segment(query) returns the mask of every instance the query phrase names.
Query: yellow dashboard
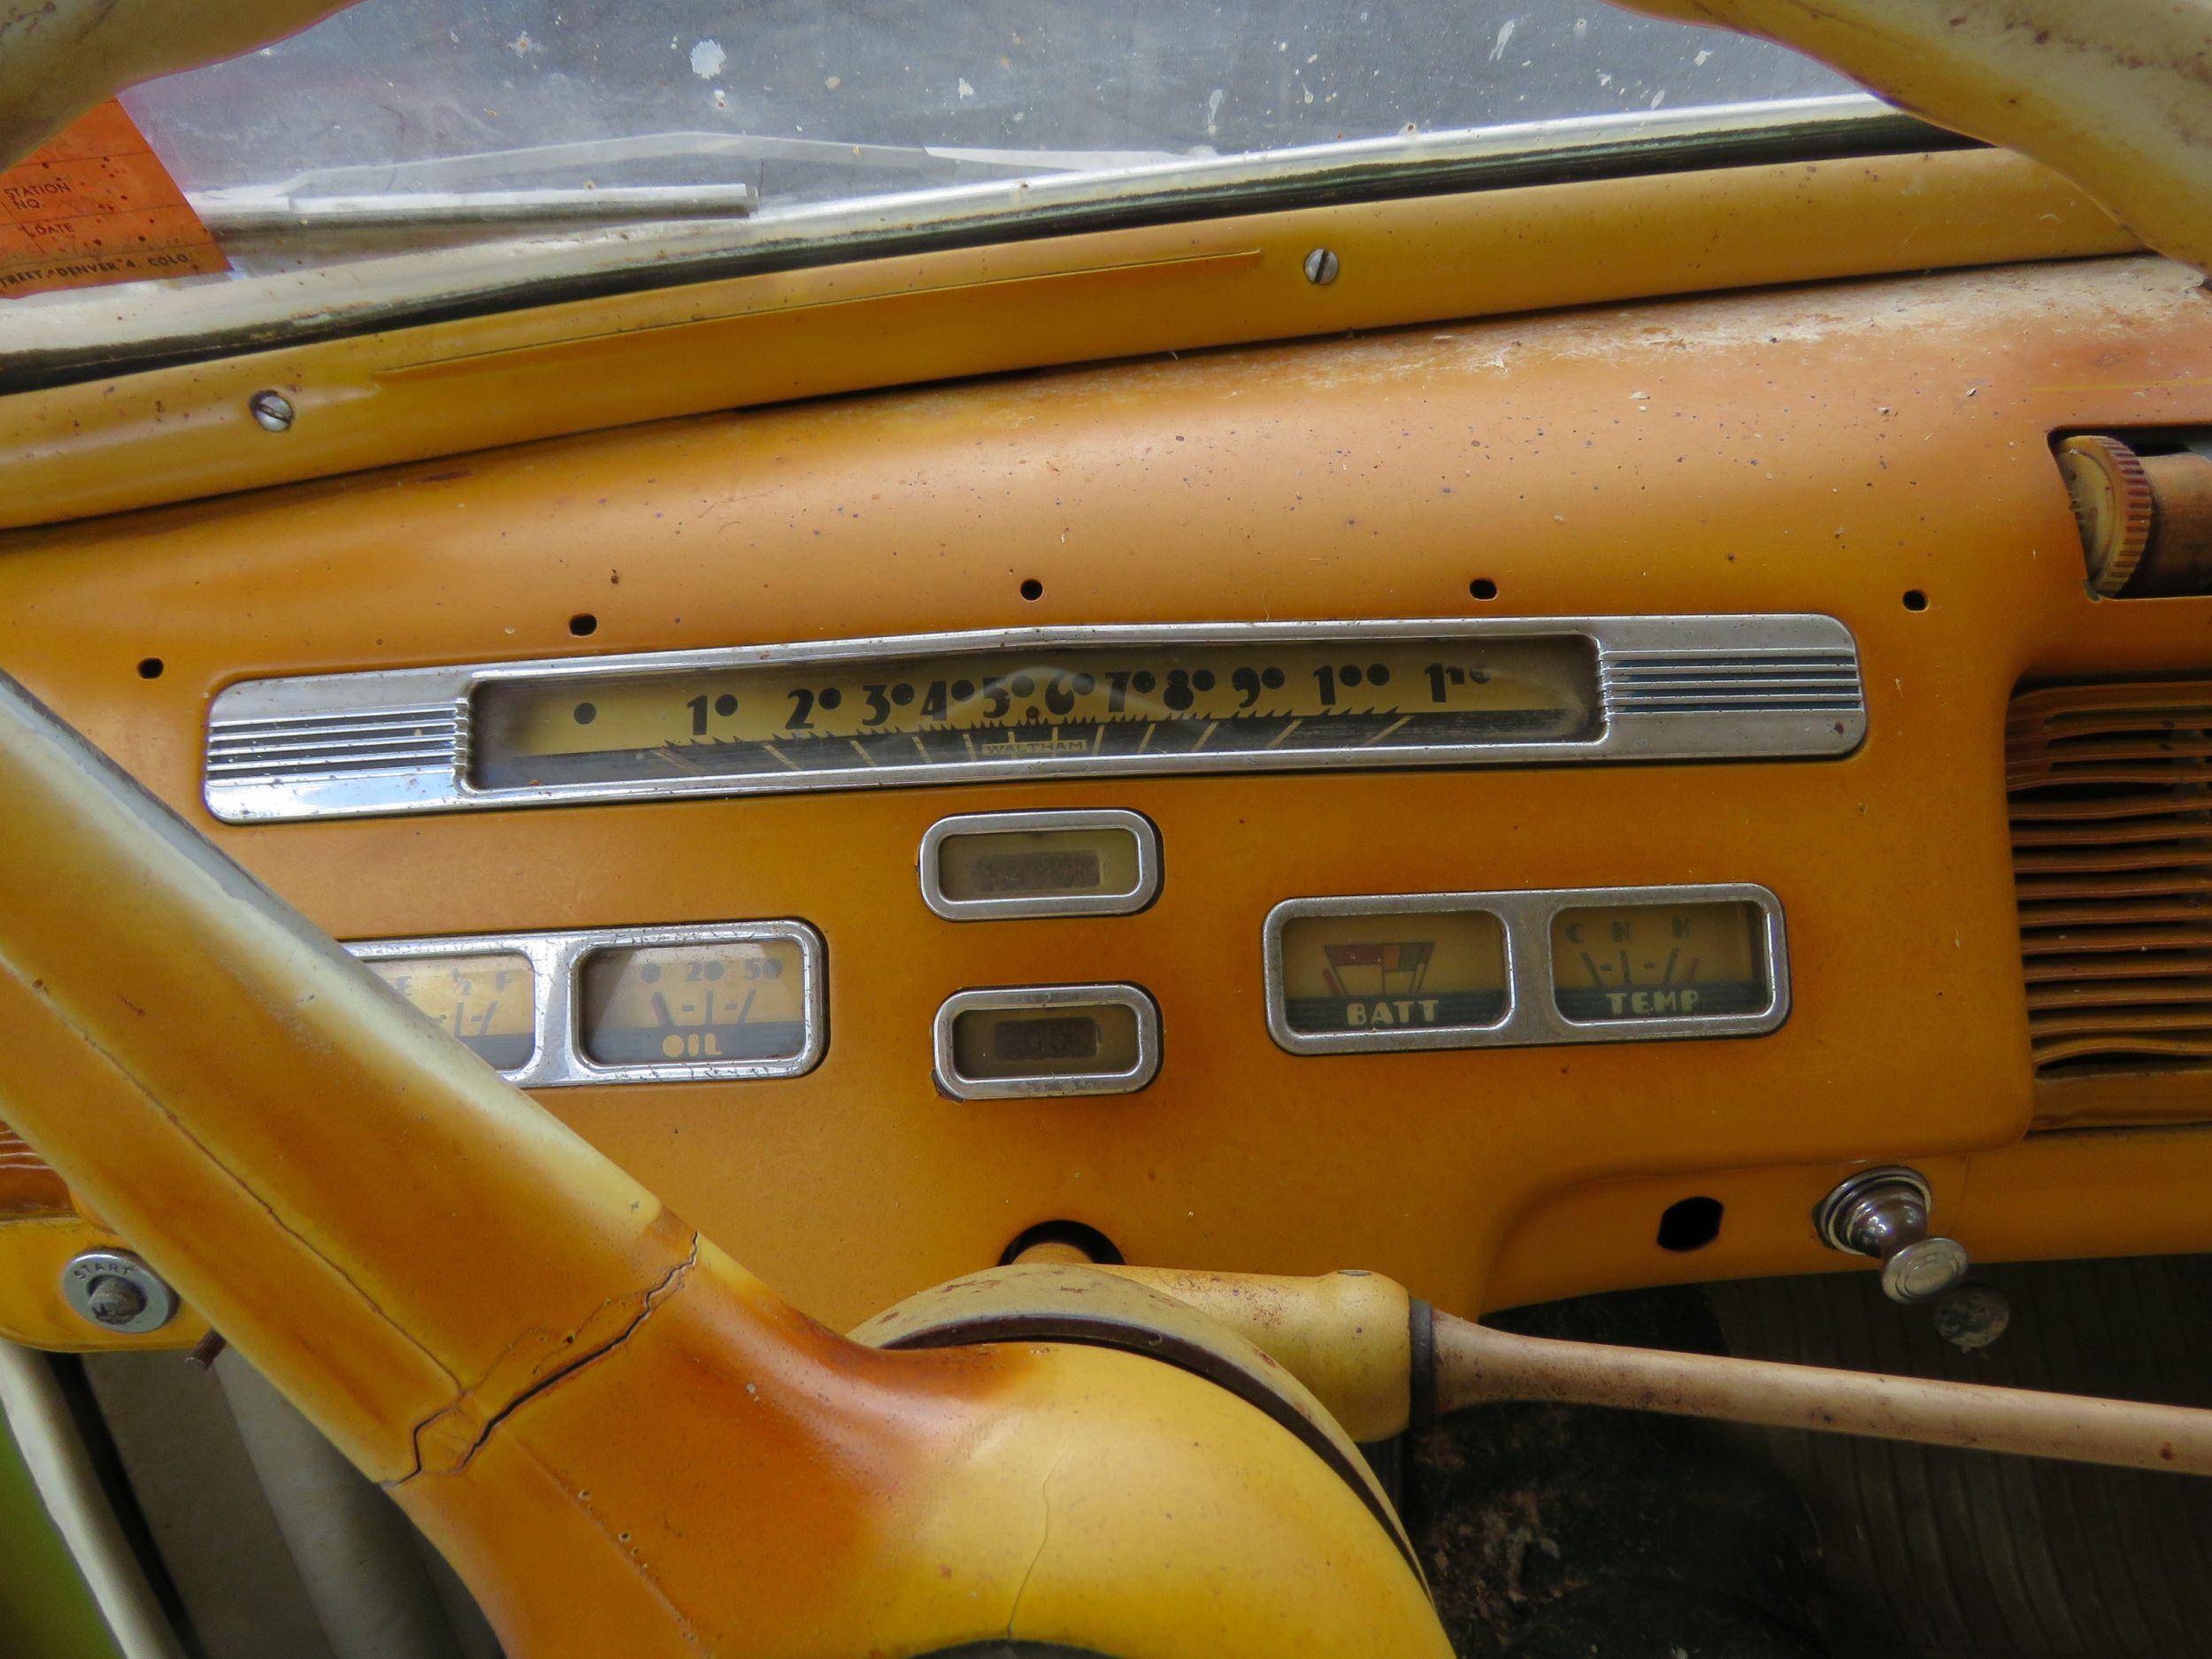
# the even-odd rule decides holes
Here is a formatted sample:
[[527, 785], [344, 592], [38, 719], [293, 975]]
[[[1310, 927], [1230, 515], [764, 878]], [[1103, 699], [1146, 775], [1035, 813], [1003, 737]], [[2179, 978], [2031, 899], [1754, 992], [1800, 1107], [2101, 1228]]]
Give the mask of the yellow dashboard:
[[[2007, 714], [2021, 682], [2200, 673], [2212, 600], [2096, 601], [2051, 446], [2055, 433], [2212, 423], [2212, 298], [2179, 266], [2134, 257], [1793, 288], [1220, 349], [662, 421], [6, 534], [0, 545], [7, 669], [232, 855], [804, 1310], [838, 1326], [987, 1263], [1044, 1224], [1078, 1223], [1135, 1262], [1294, 1274], [1362, 1264], [1455, 1310], [1622, 1285], [1836, 1266], [1810, 1226], [1813, 1203], [1852, 1164], [1911, 1160], [1930, 1173], [1947, 1226], [1988, 1256], [2118, 1253], [2212, 1243], [2187, 1194], [2212, 1158], [2212, 1087], [2185, 1079], [2059, 1110], [2033, 1064], [2008, 798]], [[51, 1288], [62, 1261], [105, 1233], [36, 1194], [0, 1225], [0, 1332], [57, 1347], [90, 1342]], [[1718, 1202], [1710, 1236], [1671, 1249], [1659, 1218], [1686, 1197]]]

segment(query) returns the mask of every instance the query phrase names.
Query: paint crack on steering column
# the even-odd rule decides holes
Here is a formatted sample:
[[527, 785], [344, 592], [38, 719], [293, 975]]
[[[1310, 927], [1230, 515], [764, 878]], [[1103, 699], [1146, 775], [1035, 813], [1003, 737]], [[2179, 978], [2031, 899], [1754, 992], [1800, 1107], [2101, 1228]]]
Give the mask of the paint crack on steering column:
[[1051, 1535], [1052, 1505], [1049, 1485], [1066, 1459], [1064, 1452], [1048, 1467], [1040, 1485], [1040, 1493], [1044, 1503], [1043, 1520], [1037, 1545], [1016, 1589], [1006, 1623], [1005, 1634], [1010, 1640], [1015, 1638], [1019, 1609], [1036, 1571], [1048, 1548]]
[[397, 1480], [385, 1483], [386, 1489], [396, 1491], [425, 1472], [457, 1474], [463, 1472], [496, 1430], [526, 1402], [621, 1348], [662, 1303], [680, 1288], [685, 1278], [699, 1259], [702, 1240], [695, 1232], [685, 1257], [672, 1265], [658, 1282], [645, 1292], [638, 1312], [609, 1339], [584, 1353], [573, 1356], [518, 1393], [483, 1423], [464, 1452], [447, 1467], [433, 1471], [425, 1468], [420, 1451], [422, 1432], [451, 1409], [449, 1406], [417, 1424], [412, 1434], [418, 1449], [418, 1469]]

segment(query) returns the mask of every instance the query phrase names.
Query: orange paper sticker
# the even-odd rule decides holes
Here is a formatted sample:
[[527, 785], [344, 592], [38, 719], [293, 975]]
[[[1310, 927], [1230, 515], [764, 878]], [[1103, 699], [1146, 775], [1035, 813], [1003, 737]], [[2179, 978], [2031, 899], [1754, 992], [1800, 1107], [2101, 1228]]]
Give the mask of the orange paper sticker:
[[228, 270], [227, 260], [120, 103], [111, 101], [93, 110], [20, 164], [0, 173], [0, 297], [133, 280]]

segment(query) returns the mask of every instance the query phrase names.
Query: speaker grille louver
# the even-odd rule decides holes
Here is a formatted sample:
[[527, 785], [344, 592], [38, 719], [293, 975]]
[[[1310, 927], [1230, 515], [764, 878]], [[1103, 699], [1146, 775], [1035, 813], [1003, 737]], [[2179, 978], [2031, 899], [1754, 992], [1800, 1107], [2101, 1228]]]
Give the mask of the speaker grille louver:
[[2066, 686], [2033, 690], [2016, 697], [2008, 723], [2008, 783], [2033, 1055], [2038, 1068], [2212, 1058], [2212, 681]]
[[0, 1123], [0, 1219], [70, 1214], [72, 1208], [68, 1190], [61, 1178], [30, 1148], [21, 1137], [5, 1125]]

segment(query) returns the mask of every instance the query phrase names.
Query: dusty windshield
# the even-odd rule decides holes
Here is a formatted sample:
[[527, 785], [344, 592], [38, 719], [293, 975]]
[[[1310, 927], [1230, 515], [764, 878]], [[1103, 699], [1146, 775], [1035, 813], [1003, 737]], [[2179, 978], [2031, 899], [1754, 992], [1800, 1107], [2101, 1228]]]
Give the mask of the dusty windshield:
[[63, 292], [0, 302], [0, 341], [30, 329], [46, 351], [104, 351], [138, 337], [148, 349], [319, 315], [331, 295], [388, 308], [533, 283], [683, 280], [764, 257], [849, 257], [873, 238], [980, 237], [1417, 190], [1475, 188], [1470, 165], [1608, 152], [1611, 171], [1634, 170], [1668, 146], [1727, 137], [1738, 149], [1696, 163], [1797, 155], [1819, 133], [1833, 154], [1893, 115], [1809, 59], [1745, 37], [1634, 16], [1599, 2], [1504, 4], [1494, 0], [364, 0], [303, 34], [243, 58], [139, 86], [122, 101], [219, 248], [221, 269], [109, 289], [145, 300], [127, 310]]
[[384, 188], [750, 184], [763, 207], [806, 204], [976, 176], [1010, 176], [1249, 154], [1339, 141], [1784, 99], [1850, 90], [1832, 73], [1786, 50], [1736, 35], [1639, 18], [1599, 2], [1513, 5], [1452, 0], [1002, 0], [953, 5], [902, 0], [367, 0], [301, 35], [246, 58], [145, 86], [127, 101], [188, 191], [231, 191], [299, 179], [298, 196]]

